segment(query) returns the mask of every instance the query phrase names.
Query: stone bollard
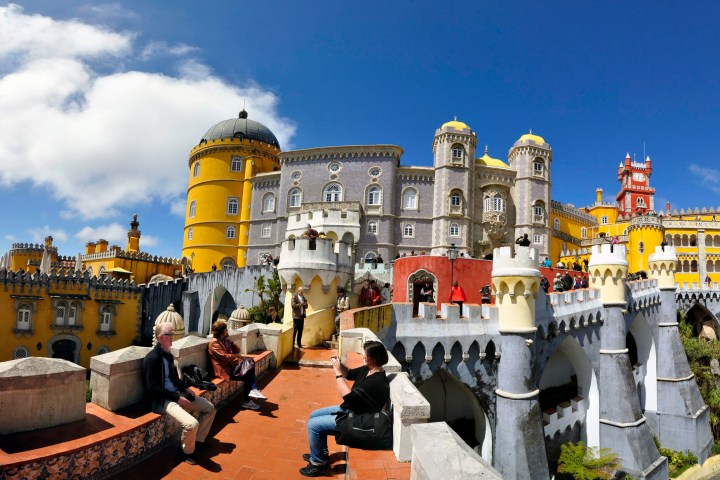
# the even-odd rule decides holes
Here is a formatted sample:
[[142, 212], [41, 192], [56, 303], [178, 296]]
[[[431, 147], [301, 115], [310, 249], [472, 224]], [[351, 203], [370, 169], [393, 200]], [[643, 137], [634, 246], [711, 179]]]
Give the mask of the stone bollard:
[[8, 434], [51, 427], [85, 419], [86, 411], [86, 376], [85, 369], [67, 360], [35, 357], [31, 357], [0, 363], [0, 435]]
[[91, 374], [90, 381], [92, 392], [92, 402], [110, 411], [115, 411], [141, 401], [145, 395], [144, 382], [142, 376], [142, 362], [144, 358], [151, 349], [151, 347], [132, 346], [105, 354], [92, 357], [90, 363]]

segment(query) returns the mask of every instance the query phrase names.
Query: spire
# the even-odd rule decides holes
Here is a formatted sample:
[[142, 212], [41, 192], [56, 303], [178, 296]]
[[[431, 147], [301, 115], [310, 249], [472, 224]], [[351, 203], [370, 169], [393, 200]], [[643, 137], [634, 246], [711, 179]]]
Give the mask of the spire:
[[488, 155], [488, 146], [486, 143], [485, 148], [485, 155]]

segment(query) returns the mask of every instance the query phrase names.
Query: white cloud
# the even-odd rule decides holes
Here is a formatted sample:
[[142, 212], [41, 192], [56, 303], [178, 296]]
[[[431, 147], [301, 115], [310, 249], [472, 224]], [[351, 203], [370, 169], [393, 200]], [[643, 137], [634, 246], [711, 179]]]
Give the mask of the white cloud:
[[52, 236], [55, 243], [56, 242], [63, 242], [67, 241], [68, 236], [63, 229], [55, 228], [46, 225], [42, 227], [33, 228], [28, 231], [32, 243], [44, 243], [44, 239], [48, 236]]
[[150, 247], [158, 245], [160, 243], [160, 239], [158, 237], [149, 235], [142, 235], [140, 241], [140, 246], [142, 251], [146, 248], [144, 247]]
[[182, 56], [199, 51], [197, 47], [190, 46], [185, 44], [170, 45], [163, 41], [152, 41], [147, 44], [140, 53], [140, 58], [146, 60], [158, 56]]
[[105, 239], [111, 244], [120, 244], [124, 249], [127, 238], [127, 228], [114, 221], [112, 224], [94, 227], [86, 226], [74, 235], [75, 238], [84, 242], [95, 242], [100, 239]]
[[120, 3], [107, 3], [103, 4], [90, 4], [82, 6], [80, 10], [87, 14], [100, 18], [115, 18], [136, 19], [140, 16], [132, 11], [125, 8]]
[[[239, 88], [211, 74], [211, 69], [195, 60], [183, 61], [176, 76], [151, 72], [118, 70], [107, 74], [96, 73], [97, 62], [113, 58], [116, 65], [132, 59], [134, 34], [114, 32], [75, 20], [61, 21], [38, 15], [26, 15], [18, 5], [0, 6], [0, 112], [0, 184], [11, 185], [25, 180], [47, 188], [60, 203], [63, 218], [81, 217], [87, 219], [109, 218], [134, 206], [162, 202], [176, 215], [184, 201], [188, 177], [187, 154], [210, 126], [237, 114], [245, 101], [251, 118], [264, 124], [274, 132], [285, 149], [295, 132], [295, 124], [277, 114], [278, 96], [251, 81]], [[100, 235], [94, 234], [86, 240], [96, 240]]]
[[15, 236], [9, 234], [4, 236], [4, 239], [9, 242], [15, 242], [17, 241]]
[[170, 210], [171, 214], [181, 218], [185, 218], [185, 211], [187, 204], [186, 199], [181, 199], [170, 203]]
[[720, 194], [720, 170], [710, 168], [702, 167], [696, 164], [690, 164], [689, 169], [690, 173], [699, 178], [702, 184], [706, 186], [715, 193]]

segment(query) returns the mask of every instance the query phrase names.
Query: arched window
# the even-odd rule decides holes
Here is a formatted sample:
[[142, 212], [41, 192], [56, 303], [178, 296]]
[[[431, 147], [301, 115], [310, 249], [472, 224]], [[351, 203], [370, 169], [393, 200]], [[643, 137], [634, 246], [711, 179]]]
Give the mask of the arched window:
[[377, 206], [381, 205], [381, 190], [379, 186], [371, 186], [367, 191], [367, 205], [372, 206]]
[[417, 190], [413, 188], [408, 188], [403, 191], [402, 197], [402, 201], [403, 209], [417, 209]]
[[78, 305], [77, 303], [73, 303], [69, 305], [69, 306], [67, 314], [67, 325], [72, 326], [76, 325], [78, 323], [77, 320]]
[[231, 171], [242, 171], [242, 158], [240, 157], [232, 157], [231, 164]]
[[192, 201], [190, 204], [189, 209], [189, 218], [191, 218], [195, 217], [196, 213], [196, 201]]
[[408, 223], [404, 225], [403, 230], [403, 237], [405, 237], [409, 238], [414, 237], [414, 225], [409, 223]]
[[600, 221], [601, 224], [604, 225], [608, 224], [608, 216], [601, 216]]
[[533, 174], [537, 176], [543, 176], [544, 174], [544, 162], [541, 158], [536, 158], [533, 162]]
[[461, 145], [457, 144], [452, 147], [451, 151], [452, 155], [452, 161], [455, 162], [461, 162], [464, 158], [464, 149]]
[[261, 236], [261, 238], [270, 238], [271, 236], [271, 225], [270, 223], [266, 223], [262, 225]]
[[234, 239], [235, 237], [236, 231], [234, 226], [227, 226], [226, 231], [226, 239]]
[[451, 206], [456, 207], [458, 207], [462, 205], [462, 197], [460, 193], [456, 191], [452, 191], [450, 199], [451, 203]]
[[56, 305], [55, 312], [55, 324], [58, 325], [65, 325], [66, 305], [64, 302], [61, 302]]
[[274, 212], [275, 208], [275, 195], [272, 193], [268, 193], [263, 197], [262, 206], [262, 211], [265, 212]]
[[698, 264], [697, 260], [692, 260], [690, 264], [690, 271], [694, 273], [698, 271]]
[[536, 222], [545, 223], [545, 204], [541, 201], [537, 201], [533, 206], [533, 221]]
[[30, 356], [30, 352], [27, 348], [22, 346], [19, 346], [14, 349], [13, 354], [13, 359], [21, 359], [26, 358]]
[[537, 244], [541, 244], [542, 243], [542, 239], [541, 235], [536, 233], [536, 234], [533, 235], [533, 243]]
[[560, 230], [560, 221], [557, 217], [554, 221], [554, 229], [556, 230]]
[[645, 247], [644, 242], [640, 241], [638, 245], [638, 250], [640, 254], [643, 254], [645, 250]]
[[586, 239], [587, 237], [587, 229], [586, 227], [582, 227], [581, 230], [581, 239]]
[[187, 238], [188, 240], [192, 240], [193, 238], [193, 227], [189, 227], [187, 233]]
[[342, 201], [342, 188], [339, 184], [335, 183], [326, 186], [323, 192], [323, 198], [325, 202], [337, 202]]
[[450, 225], [449, 232], [449, 236], [455, 237], [459, 237], [460, 235], [460, 228], [458, 224], [456, 223], [451, 223]]
[[110, 331], [111, 327], [112, 319], [112, 311], [109, 306], [105, 306], [101, 308], [100, 326], [99, 330], [103, 332]]
[[237, 197], [229, 197], [227, 201], [227, 205], [226, 212], [227, 215], [237, 215], [238, 211], [239, 202]]
[[645, 208], [646, 206], [644, 199], [645, 198], [639, 197], [638, 196], [636, 204], [638, 208]]
[[487, 212], [504, 212], [505, 208], [504, 200], [499, 192], [491, 195], [486, 196], [484, 200], [484, 210]]
[[367, 233], [372, 234], [377, 234], [378, 230], [378, 222], [375, 220], [368, 220], [367, 223]]
[[30, 305], [26, 304], [21, 304], [18, 309], [17, 313], [16, 328], [19, 330], [31, 330], [31, 325], [32, 315]]
[[373, 259], [377, 257], [376, 253], [371, 251], [367, 251], [364, 257], [365, 263], [371, 263]]
[[298, 188], [295, 188], [291, 189], [288, 195], [289, 201], [289, 207], [298, 207], [301, 205], [302, 195], [302, 191]]
[[200, 170], [200, 161], [196, 161], [193, 168], [193, 177], [195, 177], [199, 176]]
[[226, 258], [222, 260], [221, 265], [222, 270], [227, 270], [231, 269], [236, 268], [236, 266], [235, 261], [229, 258]]

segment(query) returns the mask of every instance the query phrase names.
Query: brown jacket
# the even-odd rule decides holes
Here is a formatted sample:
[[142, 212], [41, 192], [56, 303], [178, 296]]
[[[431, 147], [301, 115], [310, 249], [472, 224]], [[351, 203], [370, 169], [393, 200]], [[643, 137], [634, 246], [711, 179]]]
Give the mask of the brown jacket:
[[298, 319], [305, 318], [307, 311], [308, 305], [306, 297], [302, 296], [302, 300], [296, 292], [291, 298], [292, 316], [293, 319]]
[[208, 345], [208, 351], [213, 367], [215, 377], [226, 380], [230, 380], [230, 371], [239, 363], [241, 359], [238, 355], [240, 353], [240, 349], [234, 342], [230, 341], [232, 353], [228, 353], [219, 339], [213, 338], [211, 342]]

